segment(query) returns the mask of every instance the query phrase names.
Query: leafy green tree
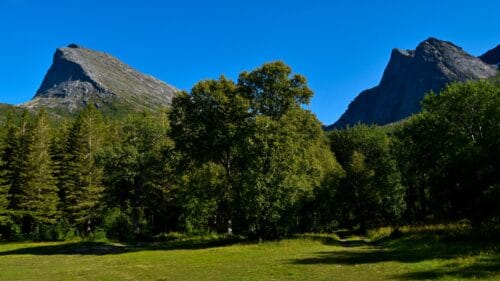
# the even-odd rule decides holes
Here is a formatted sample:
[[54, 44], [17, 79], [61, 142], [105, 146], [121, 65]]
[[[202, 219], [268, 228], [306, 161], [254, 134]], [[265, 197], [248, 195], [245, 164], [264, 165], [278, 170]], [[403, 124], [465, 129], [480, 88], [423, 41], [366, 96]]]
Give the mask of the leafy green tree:
[[[201, 225], [213, 225], [219, 231], [226, 231], [230, 228], [237, 233], [268, 238], [274, 238], [299, 230], [301, 221], [299, 216], [301, 203], [305, 197], [312, 196], [313, 190], [335, 166], [333, 155], [328, 151], [319, 122], [312, 114], [301, 108], [302, 103], [307, 103], [313, 93], [307, 86], [305, 78], [299, 75], [292, 75], [289, 67], [280, 62], [266, 64], [254, 71], [241, 73], [237, 85], [223, 77], [215, 81], [203, 81], [194, 86], [191, 94], [183, 93], [174, 99], [170, 113], [171, 135], [176, 147], [187, 161], [184, 165], [186, 187], [181, 190], [188, 192], [184, 206], [187, 213], [203, 213], [205, 217]], [[326, 163], [319, 163], [318, 159], [324, 159]], [[206, 210], [199, 207], [206, 203]]]
[[[251, 130], [242, 149], [245, 160], [248, 166], [243, 169], [241, 191], [237, 192], [238, 206], [242, 206], [243, 211], [238, 212], [244, 216], [238, 220], [243, 232], [249, 235], [270, 238], [275, 238], [297, 231], [302, 228], [300, 216], [301, 207], [306, 198], [313, 196], [313, 190], [323, 182], [327, 175], [336, 173], [336, 162], [324, 144], [323, 133], [315, 116], [300, 107], [304, 104], [308, 104], [313, 93], [308, 87], [305, 77], [293, 73], [290, 67], [281, 62], [271, 62], [250, 72], [243, 72], [238, 79], [238, 91], [249, 100], [250, 110], [255, 117], [251, 118], [250, 126]], [[318, 159], [322, 159], [324, 163], [318, 163]]]
[[330, 135], [331, 148], [346, 172], [346, 176], [337, 195], [336, 201], [339, 205], [339, 213], [344, 223], [351, 227], [358, 226], [362, 230], [382, 224], [397, 223], [404, 211], [405, 207], [404, 197], [405, 191], [400, 181], [400, 176], [395, 160], [392, 155], [390, 139], [384, 131], [373, 126], [357, 125], [340, 131], [333, 131]]
[[434, 179], [440, 178], [443, 172], [443, 166], [437, 164], [442, 155], [441, 151], [445, 149], [439, 142], [435, 142], [436, 136], [434, 131], [429, 129], [432, 127], [438, 128], [443, 124], [436, 120], [430, 120], [427, 115], [417, 114], [406, 120], [401, 128], [397, 128], [394, 135], [394, 143], [393, 152], [398, 163], [398, 168], [401, 173], [402, 183], [406, 188], [406, 194], [405, 199], [407, 208], [405, 214], [405, 220], [412, 222], [422, 222], [434, 218], [436, 214], [440, 213], [443, 208], [439, 202], [441, 201], [436, 194], [431, 193], [431, 189]]
[[[219, 80], [202, 81], [194, 86], [190, 95], [186, 93], [181, 93], [173, 100], [172, 109], [169, 114], [169, 118], [171, 126], [170, 136], [175, 143], [175, 147], [188, 162], [180, 164], [187, 169], [197, 169], [209, 163], [220, 165], [225, 172], [225, 185], [218, 185], [221, 189], [212, 194], [217, 195], [216, 227], [221, 231], [228, 228], [232, 213], [233, 190], [237, 181], [237, 176], [241, 168], [241, 161], [239, 150], [246, 134], [248, 134], [250, 118], [249, 107], [249, 102], [238, 93], [236, 85], [231, 81], [222, 76]], [[197, 178], [200, 174], [195, 173]], [[211, 170], [216, 169], [212, 166]], [[206, 187], [210, 189], [215, 187]]]
[[[105, 182], [107, 186], [107, 206], [118, 206], [130, 218], [132, 230], [136, 235], [149, 231], [159, 232], [175, 229], [177, 221], [171, 215], [177, 215], [176, 207], [173, 203], [172, 176], [173, 175], [171, 162], [172, 152], [172, 142], [167, 138], [168, 123], [164, 121], [164, 114], [153, 116], [144, 114], [136, 116], [130, 116], [122, 127], [121, 142], [107, 148], [103, 156], [106, 177]], [[171, 225], [161, 225], [166, 221]]]
[[306, 78], [298, 74], [292, 74], [291, 68], [282, 62], [278, 61], [265, 64], [261, 67], [250, 72], [244, 72], [239, 75], [238, 82], [239, 92], [251, 102], [251, 107], [254, 113], [268, 116], [275, 119], [279, 118], [283, 115], [291, 108], [295, 107], [300, 104], [308, 104], [313, 94], [307, 85]]
[[182, 213], [180, 217], [183, 229], [189, 233], [195, 233], [200, 232], [204, 233], [219, 229], [220, 231], [220, 221], [217, 217], [219, 213], [221, 196], [221, 190], [226, 190], [226, 180], [224, 168], [221, 165], [210, 162], [186, 172], [180, 179], [179, 198], [182, 205]]
[[276, 120], [268, 116], [256, 116], [254, 127], [254, 132], [248, 139], [242, 150], [246, 156], [247, 166], [241, 173], [242, 183], [237, 193], [236, 205], [241, 210], [235, 224], [235, 229], [239, 228], [241, 232], [251, 236], [274, 239], [301, 230], [306, 230], [310, 227], [310, 223], [302, 219], [303, 209], [303, 203], [314, 196], [314, 190], [324, 184], [327, 177], [339, 175], [341, 169], [326, 144], [320, 124], [312, 114], [296, 106], [290, 109], [280, 119]]
[[484, 81], [450, 84], [438, 95], [432, 92], [426, 96], [423, 102], [423, 112], [406, 123], [402, 127], [397, 133], [399, 141], [400, 166], [410, 180], [409, 185], [417, 185], [419, 193], [425, 192], [429, 194], [428, 203], [431, 217], [452, 219], [467, 218], [476, 224], [487, 218], [499, 216], [500, 212], [498, 205], [492, 202], [498, 201], [499, 166], [497, 161], [500, 157], [500, 87]]

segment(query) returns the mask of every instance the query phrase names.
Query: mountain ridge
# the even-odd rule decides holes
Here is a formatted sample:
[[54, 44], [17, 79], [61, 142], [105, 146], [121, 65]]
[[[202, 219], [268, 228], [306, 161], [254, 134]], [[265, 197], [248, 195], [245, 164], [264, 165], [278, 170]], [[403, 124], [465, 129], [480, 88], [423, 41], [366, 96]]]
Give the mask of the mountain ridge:
[[110, 54], [89, 49], [76, 44], [71, 44], [66, 47], [59, 48], [54, 52], [53, 61], [33, 99], [19, 106], [30, 109], [37, 109], [43, 107], [56, 112], [73, 114], [87, 104], [93, 104], [104, 111], [141, 111], [156, 110], [168, 106], [178, 90], [174, 87], [152, 76], [141, 73]]
[[480, 59], [486, 63], [500, 67], [500, 44], [499, 44], [494, 48], [492, 49], [487, 51], [487, 52], [480, 56], [479, 57]]
[[420, 102], [426, 92], [433, 91], [438, 92], [447, 84], [451, 82], [481, 79], [492, 77], [497, 73], [496, 67], [492, 66], [469, 54], [455, 44], [431, 37], [418, 44], [415, 50], [409, 50], [393, 49], [379, 85], [361, 92], [349, 105], [347, 109], [335, 123], [326, 127], [327, 129], [340, 128], [358, 123], [383, 125], [398, 121], [420, 111]]

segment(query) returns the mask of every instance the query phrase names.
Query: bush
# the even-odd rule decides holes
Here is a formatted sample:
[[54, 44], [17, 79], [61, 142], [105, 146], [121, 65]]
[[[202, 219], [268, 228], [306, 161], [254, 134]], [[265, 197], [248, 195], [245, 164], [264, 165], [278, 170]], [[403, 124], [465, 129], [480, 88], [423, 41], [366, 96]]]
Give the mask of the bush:
[[77, 229], [66, 220], [63, 219], [53, 226], [53, 231], [55, 239], [56, 240], [71, 240], [76, 238], [79, 236], [78, 233]]
[[0, 241], [4, 240], [9, 241], [17, 241], [22, 240], [23, 236], [22, 238], [21, 226], [11, 221], [10, 221], [5, 224], [0, 225]]
[[128, 216], [119, 209], [115, 208], [110, 210], [104, 215], [103, 224], [104, 230], [106, 234], [106, 237], [112, 240], [125, 241], [131, 241], [135, 239], [134, 235], [131, 222]]

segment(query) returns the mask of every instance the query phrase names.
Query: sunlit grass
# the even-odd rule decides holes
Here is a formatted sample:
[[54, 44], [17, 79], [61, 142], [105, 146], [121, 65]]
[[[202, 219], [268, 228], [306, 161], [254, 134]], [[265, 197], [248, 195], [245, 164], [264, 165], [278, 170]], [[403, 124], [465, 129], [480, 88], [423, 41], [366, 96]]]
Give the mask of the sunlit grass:
[[495, 242], [461, 239], [435, 239], [436, 230], [447, 228], [439, 226], [428, 226], [416, 229], [402, 228], [404, 235], [397, 239], [388, 239], [389, 229], [377, 229], [379, 240], [374, 241], [345, 232], [334, 234], [307, 234], [284, 240], [271, 242], [248, 242], [226, 237], [202, 237], [190, 238], [180, 234], [171, 234], [168, 242], [140, 244], [125, 244], [106, 242], [82, 242], [10, 243], [0, 244], [0, 280], [7, 280], [372, 280], [500, 280], [500, 264], [499, 245]]

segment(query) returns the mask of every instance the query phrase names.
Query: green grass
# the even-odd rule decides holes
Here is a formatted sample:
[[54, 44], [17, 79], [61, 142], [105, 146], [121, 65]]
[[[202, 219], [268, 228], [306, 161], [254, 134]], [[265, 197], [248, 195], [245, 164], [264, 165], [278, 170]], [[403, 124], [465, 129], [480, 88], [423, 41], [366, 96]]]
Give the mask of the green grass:
[[338, 232], [341, 239], [335, 235], [303, 235], [277, 242], [241, 242], [221, 239], [180, 241], [130, 245], [102, 242], [72, 242], [12, 243], [0, 244], [0, 280], [7, 280], [371, 280], [500, 280], [500, 258], [498, 242], [488, 242], [457, 237], [446, 238], [434, 232], [429, 232], [412, 234], [408, 233], [397, 239], [390, 239], [381, 232], [376, 234], [377, 240], [373, 241], [346, 233]]

